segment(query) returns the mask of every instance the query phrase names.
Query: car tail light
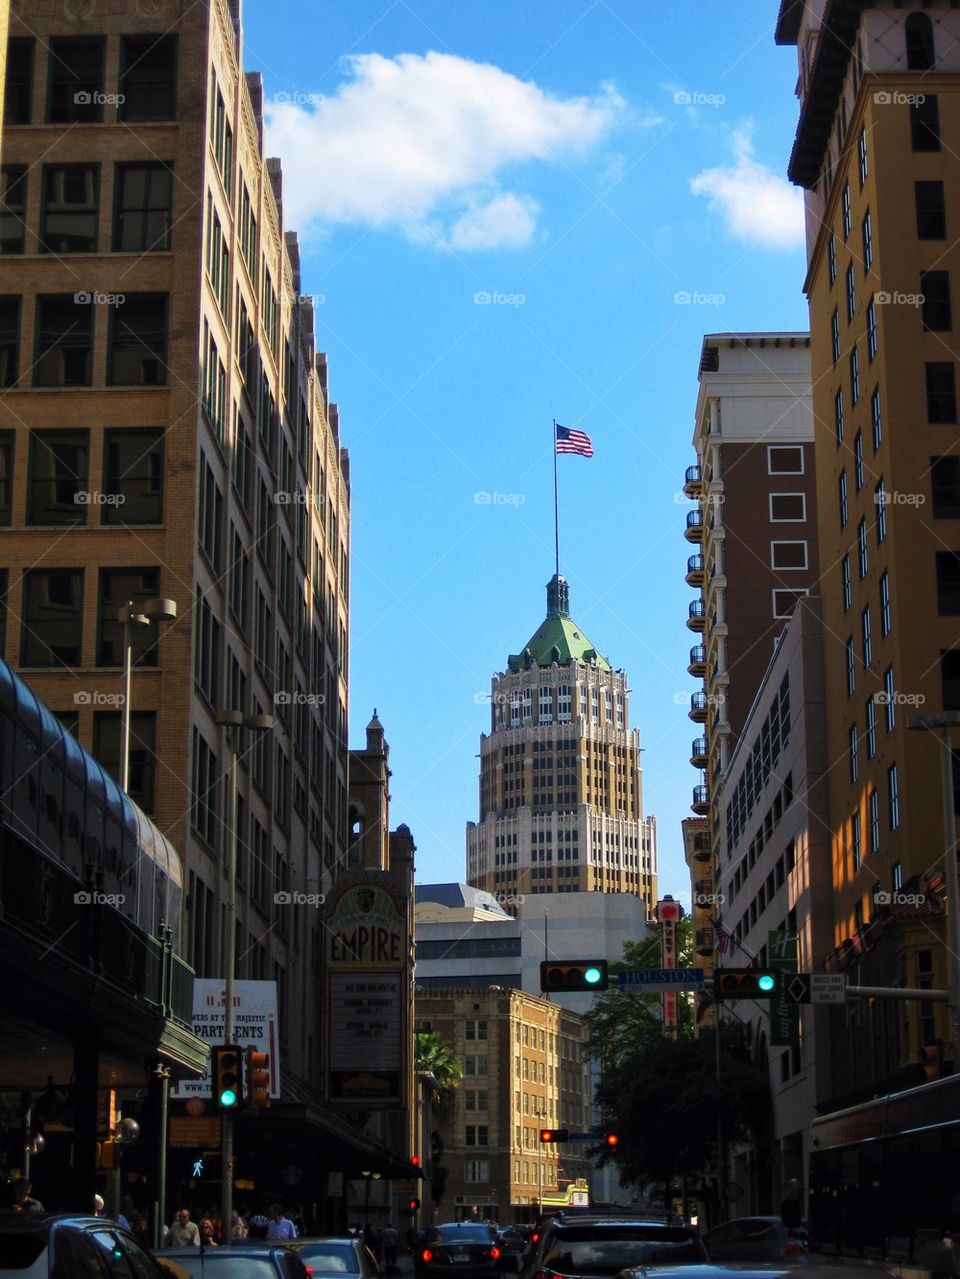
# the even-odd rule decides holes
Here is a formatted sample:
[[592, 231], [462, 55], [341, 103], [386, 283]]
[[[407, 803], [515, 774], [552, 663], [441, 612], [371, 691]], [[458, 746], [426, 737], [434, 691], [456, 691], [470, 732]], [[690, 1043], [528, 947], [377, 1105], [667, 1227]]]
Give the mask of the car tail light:
[[433, 1252], [429, 1249], [424, 1249], [421, 1255], [423, 1262], [429, 1263], [433, 1258]]
[[498, 1259], [501, 1255], [501, 1251], [499, 1247], [493, 1246], [490, 1250], [490, 1256], [494, 1259]]
[[539, 1241], [540, 1236], [538, 1232], [534, 1231], [531, 1236], [531, 1241], [534, 1243], [540, 1242]]
[[789, 1238], [786, 1242], [785, 1251], [785, 1256], [800, 1256], [804, 1255], [805, 1251], [802, 1244], [797, 1241]]
[[312, 1266], [306, 1265], [305, 1267], [306, 1273], [309, 1277], [313, 1275], [314, 1271]]

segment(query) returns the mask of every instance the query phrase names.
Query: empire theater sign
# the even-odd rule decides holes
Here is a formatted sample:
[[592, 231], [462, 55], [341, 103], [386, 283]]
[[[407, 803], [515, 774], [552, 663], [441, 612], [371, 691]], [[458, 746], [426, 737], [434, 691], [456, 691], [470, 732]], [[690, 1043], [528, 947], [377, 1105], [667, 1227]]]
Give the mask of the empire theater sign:
[[385, 885], [368, 880], [343, 886], [327, 917], [327, 973], [330, 1026], [329, 1057], [329, 1099], [392, 1106], [402, 1105], [404, 1011], [409, 942], [405, 914], [393, 893]]

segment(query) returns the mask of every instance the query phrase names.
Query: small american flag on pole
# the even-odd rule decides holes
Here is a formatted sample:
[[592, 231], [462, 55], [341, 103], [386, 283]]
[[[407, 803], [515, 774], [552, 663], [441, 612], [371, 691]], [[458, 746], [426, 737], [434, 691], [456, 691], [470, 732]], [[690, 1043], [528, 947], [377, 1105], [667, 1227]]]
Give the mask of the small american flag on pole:
[[587, 434], [579, 430], [567, 428], [558, 424], [556, 424], [556, 454], [576, 454], [588, 458], [593, 456], [592, 442]]

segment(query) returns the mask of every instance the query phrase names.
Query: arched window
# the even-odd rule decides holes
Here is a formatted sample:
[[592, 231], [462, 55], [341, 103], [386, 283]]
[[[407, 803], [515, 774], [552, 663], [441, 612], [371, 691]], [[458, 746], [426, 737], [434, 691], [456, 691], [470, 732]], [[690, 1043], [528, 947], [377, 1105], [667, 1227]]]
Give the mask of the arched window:
[[931, 19], [925, 13], [912, 13], [906, 19], [905, 26], [907, 69], [925, 70], [934, 68], [935, 60], [933, 25]]

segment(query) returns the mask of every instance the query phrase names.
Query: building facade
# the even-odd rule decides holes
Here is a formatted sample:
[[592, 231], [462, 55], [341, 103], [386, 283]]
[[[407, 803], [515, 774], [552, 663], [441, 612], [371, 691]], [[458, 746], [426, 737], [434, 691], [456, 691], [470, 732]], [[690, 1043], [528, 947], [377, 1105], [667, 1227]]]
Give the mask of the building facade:
[[311, 1094], [319, 1075], [321, 1034], [311, 958], [322, 951], [318, 910], [294, 905], [290, 893], [321, 893], [346, 857], [349, 475], [322, 357], [314, 349], [312, 308], [301, 295], [297, 238], [283, 227], [280, 163], [264, 158], [261, 81], [243, 73], [239, 2], [51, 6], [26, 0], [11, 20], [3, 152], [2, 399], [0, 403], [1, 649], [67, 726], [115, 777], [119, 775], [125, 639], [117, 610], [130, 603], [136, 616], [150, 599], [173, 599], [179, 615], [169, 626], [133, 626], [130, 793], [184, 857], [186, 956], [200, 975], [222, 976], [224, 966], [227, 744], [216, 718], [220, 708], [276, 715], [274, 731], [238, 741], [237, 976], [277, 982], [283, 1076], [295, 1095]]
[[[949, 228], [960, 194], [949, 143], [960, 119], [960, 14], [950, 6], [784, 0], [780, 7], [776, 40], [798, 47], [800, 117], [788, 175], [805, 190], [814, 421], [823, 608], [829, 826], [834, 883], [834, 931], [828, 965], [876, 985], [946, 985], [942, 909], [944, 835], [937, 735], [909, 732], [909, 717], [960, 708], [960, 652], [957, 645], [960, 492], [952, 305], [960, 254]], [[945, 1006], [880, 1000], [856, 1012], [856, 1084], [866, 1087], [893, 1078], [930, 1046], [950, 1050]], [[855, 1085], [850, 1066], [837, 1079], [839, 1097]], [[852, 1057], [849, 1040], [838, 1054], [837, 1071]], [[895, 908], [902, 895], [919, 900], [905, 913]]]
[[583, 1143], [546, 1144], [539, 1141], [539, 1129], [565, 1127], [582, 1132], [589, 1128], [588, 1069], [584, 1054], [585, 1029], [581, 1017], [548, 1000], [516, 990], [487, 989], [416, 992], [416, 1029], [434, 1032], [450, 1046], [465, 1071], [452, 1108], [442, 1117], [439, 1132], [444, 1150], [438, 1160], [447, 1170], [445, 1193], [436, 1206], [435, 1220], [448, 1221], [473, 1215], [502, 1222], [535, 1220], [542, 1195], [552, 1195], [589, 1174], [590, 1161], [582, 1157]]
[[469, 883], [495, 894], [509, 911], [515, 912], [517, 897], [541, 893], [597, 891], [635, 893], [652, 909], [657, 893], [656, 819], [643, 816], [639, 730], [629, 728], [627, 677], [598, 652], [570, 617], [568, 585], [556, 575], [547, 586], [547, 616], [520, 654], [510, 657], [507, 670], [494, 676], [491, 686], [491, 732], [481, 737], [480, 820], [467, 825], [467, 871]]

